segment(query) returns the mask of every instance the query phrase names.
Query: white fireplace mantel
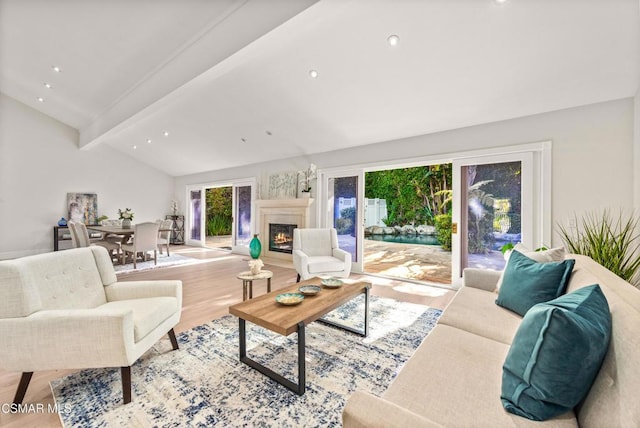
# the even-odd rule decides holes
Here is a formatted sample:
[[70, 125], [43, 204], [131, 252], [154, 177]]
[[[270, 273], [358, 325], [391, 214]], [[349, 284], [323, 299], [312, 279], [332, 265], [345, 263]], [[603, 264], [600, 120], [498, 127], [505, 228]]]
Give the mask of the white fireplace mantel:
[[281, 199], [255, 200], [256, 212], [256, 225], [262, 241], [263, 239], [262, 252], [262, 257], [281, 259], [291, 261], [293, 255], [285, 253], [270, 251], [268, 243], [264, 241], [268, 239], [269, 227], [269, 223], [294, 224], [299, 228], [305, 228], [309, 227], [310, 216], [310, 208], [314, 200], [311, 198], [299, 198], [295, 199]]

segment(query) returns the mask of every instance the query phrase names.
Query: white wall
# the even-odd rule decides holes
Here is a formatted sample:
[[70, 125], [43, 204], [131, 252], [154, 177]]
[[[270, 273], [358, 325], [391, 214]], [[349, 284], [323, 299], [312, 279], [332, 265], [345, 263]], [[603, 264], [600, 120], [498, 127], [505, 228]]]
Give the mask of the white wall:
[[[414, 157], [444, 154], [486, 148], [549, 140], [553, 141], [552, 196], [552, 223], [567, 221], [574, 213], [580, 215], [588, 211], [605, 208], [630, 210], [633, 206], [633, 132], [634, 126], [633, 99], [619, 100], [493, 123], [325, 153], [304, 158], [300, 157], [176, 178], [176, 193], [184, 204], [184, 189], [187, 184], [212, 182], [253, 176], [259, 179], [271, 172], [303, 169], [311, 162], [322, 168], [410, 159]], [[560, 244], [559, 238], [554, 235], [552, 245]]]
[[77, 131], [12, 99], [0, 93], [0, 237], [0, 259], [10, 258], [53, 250], [53, 227], [62, 216], [67, 217], [66, 196], [68, 192], [97, 193], [99, 214], [117, 218], [117, 208], [133, 208], [136, 222], [161, 218], [170, 211], [170, 202], [173, 197], [174, 179], [168, 175], [136, 161], [104, 145], [91, 150], [79, 150]]
[[[634, 99], [634, 159], [633, 157], [634, 165], [634, 171], [636, 171], [633, 184], [634, 184], [633, 192], [634, 208], [636, 215], [640, 215], [640, 83], [639, 88]], [[639, 83], [640, 81], [640, 75], [639, 77]]]
[[[639, 64], [638, 87], [634, 100], [634, 171], [638, 171], [634, 177], [634, 187], [633, 194], [635, 214], [640, 216], [640, 66]], [[637, 19], [640, 23], [640, 8], [639, 6]], [[639, 1], [639, 5], [640, 7], [640, 0]]]

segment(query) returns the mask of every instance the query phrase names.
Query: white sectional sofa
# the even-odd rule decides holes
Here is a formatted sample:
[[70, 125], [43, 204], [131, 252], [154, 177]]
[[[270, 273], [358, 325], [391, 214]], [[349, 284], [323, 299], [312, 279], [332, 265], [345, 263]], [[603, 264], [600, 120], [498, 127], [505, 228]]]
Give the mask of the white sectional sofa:
[[380, 398], [364, 392], [356, 392], [349, 399], [343, 413], [344, 427], [585, 427], [589, 428], [640, 427], [640, 406], [637, 399], [640, 389], [640, 291], [586, 256], [567, 255], [576, 261], [567, 289], [567, 293], [592, 284], [599, 284], [609, 304], [613, 325], [607, 355], [587, 396], [574, 410], [549, 420], [537, 422], [506, 412], [500, 400], [503, 364], [522, 318], [513, 312], [496, 305], [496, 284], [500, 276], [499, 272], [485, 270], [467, 269], [464, 274], [464, 284], [429, 335], [402, 369], [385, 393]]

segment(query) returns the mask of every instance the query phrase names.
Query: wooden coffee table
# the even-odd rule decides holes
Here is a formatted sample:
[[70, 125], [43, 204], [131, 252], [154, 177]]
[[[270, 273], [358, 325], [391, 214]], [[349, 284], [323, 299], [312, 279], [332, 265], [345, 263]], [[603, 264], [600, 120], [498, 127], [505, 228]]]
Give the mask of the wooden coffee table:
[[[298, 292], [299, 286], [313, 284], [320, 285], [320, 279], [314, 278], [275, 291], [247, 301], [230, 306], [229, 313], [239, 318], [239, 357], [240, 361], [259, 371], [265, 375], [300, 395], [304, 395], [306, 382], [305, 377], [305, 326], [312, 322], [317, 321], [337, 327], [367, 337], [369, 327], [369, 292], [371, 284], [367, 282], [346, 283], [338, 288], [327, 288], [323, 286], [321, 291], [316, 296], [306, 296], [300, 304], [293, 306], [284, 306], [275, 301], [277, 294]], [[277, 373], [247, 356], [246, 347], [246, 320], [282, 335], [286, 336], [297, 332], [298, 356], [298, 383], [294, 382]], [[340, 324], [319, 318], [361, 294], [365, 294], [364, 327], [362, 331]]]

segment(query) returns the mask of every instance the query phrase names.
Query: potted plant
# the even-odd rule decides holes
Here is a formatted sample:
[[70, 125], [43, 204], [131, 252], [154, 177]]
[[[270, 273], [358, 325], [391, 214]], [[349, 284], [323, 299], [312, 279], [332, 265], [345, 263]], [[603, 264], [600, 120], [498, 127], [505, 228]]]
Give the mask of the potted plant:
[[568, 228], [558, 223], [558, 230], [565, 245], [570, 252], [588, 256], [626, 281], [637, 287], [640, 286], [640, 231], [638, 230], [639, 218], [632, 215], [624, 215], [622, 209], [617, 216], [613, 216], [607, 209], [600, 213], [594, 212], [588, 213], [580, 220], [574, 215], [573, 225]]

